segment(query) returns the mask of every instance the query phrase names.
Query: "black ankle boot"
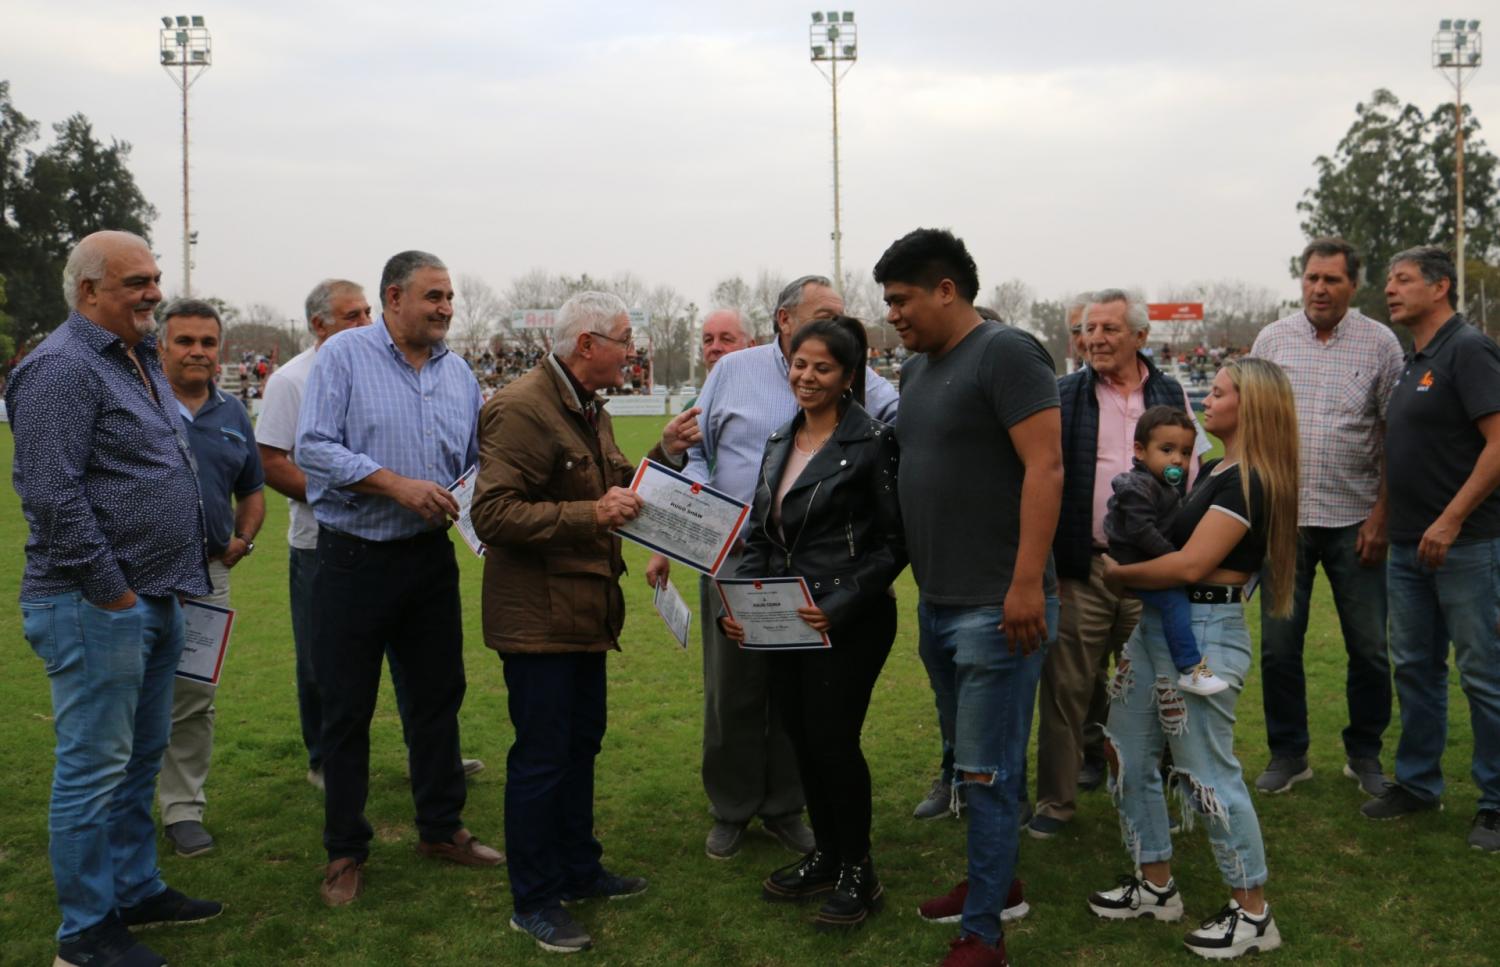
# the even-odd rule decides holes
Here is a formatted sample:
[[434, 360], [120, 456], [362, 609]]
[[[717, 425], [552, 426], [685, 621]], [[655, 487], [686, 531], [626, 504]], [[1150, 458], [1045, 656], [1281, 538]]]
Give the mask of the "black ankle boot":
[[859, 864], [841, 864], [833, 891], [815, 917], [815, 927], [821, 931], [846, 929], [858, 926], [867, 918], [880, 910], [883, 905], [883, 887], [876, 876], [872, 862], [868, 857]]
[[840, 870], [839, 864], [831, 855], [820, 850], [815, 850], [797, 862], [773, 871], [763, 882], [763, 899], [773, 902], [798, 902], [828, 893], [833, 889]]

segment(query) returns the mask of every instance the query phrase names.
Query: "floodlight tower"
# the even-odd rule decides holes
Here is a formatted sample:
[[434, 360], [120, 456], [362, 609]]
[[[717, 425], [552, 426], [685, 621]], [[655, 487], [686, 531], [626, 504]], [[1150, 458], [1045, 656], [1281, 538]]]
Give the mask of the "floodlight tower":
[[163, 26], [160, 32], [160, 62], [167, 74], [180, 89], [182, 97], [182, 248], [184, 297], [191, 297], [192, 246], [197, 242], [197, 233], [191, 229], [189, 197], [189, 124], [188, 95], [190, 87], [212, 63], [211, 37], [202, 16], [161, 16]]
[[1456, 160], [1455, 173], [1456, 201], [1456, 241], [1457, 294], [1459, 312], [1465, 309], [1465, 231], [1463, 97], [1464, 70], [1473, 72], [1482, 65], [1482, 39], [1479, 20], [1442, 19], [1432, 42], [1432, 65], [1449, 80], [1456, 92], [1455, 113]]
[[811, 14], [810, 49], [812, 64], [831, 82], [832, 94], [833, 190], [833, 223], [834, 283], [837, 290], [842, 291], [840, 170], [838, 120], [838, 86], [841, 74], [847, 74], [857, 59], [857, 32], [853, 11], [816, 11]]

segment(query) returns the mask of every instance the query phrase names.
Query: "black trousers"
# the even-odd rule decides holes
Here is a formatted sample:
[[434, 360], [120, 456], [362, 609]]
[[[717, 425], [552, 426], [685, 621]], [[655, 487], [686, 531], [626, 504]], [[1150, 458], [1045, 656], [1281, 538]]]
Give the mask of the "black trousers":
[[466, 788], [459, 755], [458, 714], [465, 692], [458, 572], [452, 545], [445, 531], [438, 530], [400, 541], [376, 542], [321, 528], [318, 541], [318, 568], [313, 587], [313, 660], [323, 706], [321, 740], [325, 786], [324, 844], [330, 860], [346, 857], [365, 859], [373, 832], [364, 815], [369, 785], [369, 729], [376, 702], [386, 648], [400, 664], [405, 680], [409, 768], [419, 836], [427, 842], [448, 841], [461, 827]]
[[896, 628], [896, 603], [889, 595], [875, 594], [857, 617], [830, 630], [831, 649], [768, 653], [772, 702], [791, 739], [818, 849], [846, 863], [857, 863], [869, 856], [872, 805], [870, 772], [860, 746], [860, 737], [874, 686], [893, 645]]

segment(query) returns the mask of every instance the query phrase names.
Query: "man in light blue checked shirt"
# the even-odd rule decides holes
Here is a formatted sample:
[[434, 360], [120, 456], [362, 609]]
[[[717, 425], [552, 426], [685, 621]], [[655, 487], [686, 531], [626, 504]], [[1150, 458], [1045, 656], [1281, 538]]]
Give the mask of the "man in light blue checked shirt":
[[[706, 851], [711, 858], [727, 859], [739, 851], [748, 821], [759, 815], [767, 831], [789, 848], [806, 854], [814, 848], [813, 837], [800, 818], [805, 803], [790, 742], [769, 705], [764, 655], [743, 651], [721, 634], [717, 622], [717, 598], [711, 579], [704, 576], [700, 588], [704, 653], [705, 726], [702, 776], [715, 822], [707, 838]], [[793, 335], [810, 321], [841, 316], [845, 305], [828, 278], [804, 275], [783, 289], [774, 314], [778, 338], [766, 345], [744, 349], [722, 357], [710, 373], [696, 406], [673, 419], [664, 431], [661, 449], [673, 456], [687, 455], [684, 474], [748, 503], [752, 500], [765, 446], [772, 432], [796, 415], [799, 408], [789, 383], [788, 349]], [[884, 422], [894, 422], [899, 395], [886, 380], [871, 370], [867, 373], [867, 410]], [[648, 567], [648, 581], [654, 586], [668, 575], [667, 559], [656, 554]], [[736, 557], [729, 558], [722, 568], [732, 574]]]
[[346, 330], [330, 338], [319, 351], [305, 391], [294, 455], [307, 478], [307, 496], [319, 525], [312, 652], [323, 701], [326, 871], [320, 894], [330, 907], [349, 903], [360, 895], [372, 828], [363, 816], [368, 792], [369, 728], [378, 690], [382, 657], [388, 652], [407, 682], [409, 767], [422, 855], [470, 866], [495, 866], [504, 855], [478, 842], [461, 823], [467, 791], [459, 755], [458, 714], [465, 691], [458, 571], [446, 526], [460, 509], [447, 487], [477, 461], [477, 418], [482, 396], [468, 364], [444, 344], [452, 313], [453, 287], [446, 268], [434, 255], [410, 250], [388, 260], [381, 278], [382, 316], [371, 326]]

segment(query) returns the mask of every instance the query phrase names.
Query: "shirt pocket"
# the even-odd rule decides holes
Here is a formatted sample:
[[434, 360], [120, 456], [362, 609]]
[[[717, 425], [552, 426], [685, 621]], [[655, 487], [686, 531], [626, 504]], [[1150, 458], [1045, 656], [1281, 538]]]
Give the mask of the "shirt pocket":
[[602, 493], [599, 478], [597, 462], [592, 454], [585, 449], [565, 446], [560, 452], [554, 471], [554, 487], [551, 492], [555, 499], [566, 500], [597, 499]]
[[1373, 414], [1376, 410], [1372, 396], [1375, 380], [1375, 373], [1371, 370], [1360, 370], [1340, 378], [1339, 388], [1335, 397], [1335, 408], [1339, 415], [1351, 421], [1360, 421]]

